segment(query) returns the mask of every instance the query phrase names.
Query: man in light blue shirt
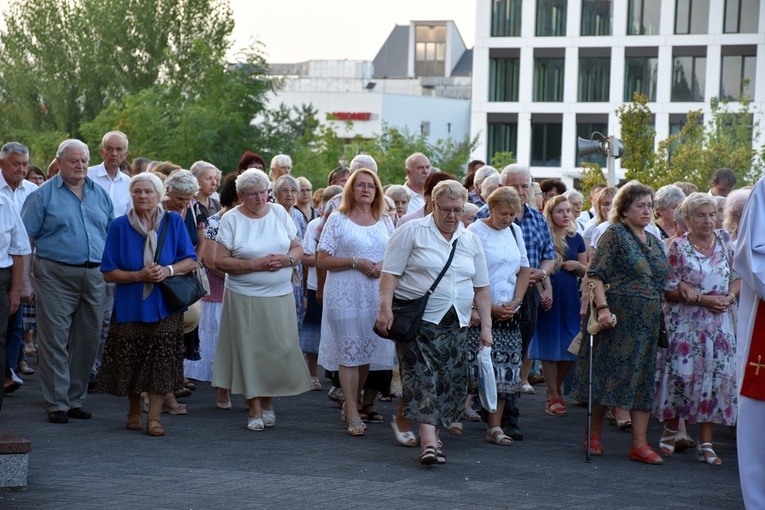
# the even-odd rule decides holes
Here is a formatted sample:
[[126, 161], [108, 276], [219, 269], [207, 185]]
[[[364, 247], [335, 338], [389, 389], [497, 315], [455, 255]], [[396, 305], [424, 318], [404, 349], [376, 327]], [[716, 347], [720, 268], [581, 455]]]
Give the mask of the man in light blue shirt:
[[114, 215], [112, 201], [106, 192], [87, 177], [89, 149], [82, 141], [69, 139], [61, 143], [57, 152], [60, 173], [46, 182], [28, 197], [22, 210], [22, 218], [35, 251], [36, 300], [38, 305], [39, 355], [42, 394], [46, 402], [49, 423], [67, 423], [69, 418], [88, 419], [92, 414], [82, 408], [87, 392], [88, 378], [96, 355], [101, 329], [104, 303], [105, 283], [99, 268], [108, 230]]

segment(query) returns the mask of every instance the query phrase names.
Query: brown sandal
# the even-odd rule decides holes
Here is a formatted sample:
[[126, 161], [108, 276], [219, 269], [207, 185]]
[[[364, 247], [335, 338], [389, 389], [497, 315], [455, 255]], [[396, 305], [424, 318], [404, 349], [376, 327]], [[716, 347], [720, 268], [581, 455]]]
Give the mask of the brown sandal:
[[141, 414], [129, 414], [126, 424], [126, 429], [129, 430], [139, 431], [143, 429], [142, 420]]
[[156, 419], [149, 419], [147, 422], [147, 434], [151, 436], [165, 436], [165, 431], [160, 420]]

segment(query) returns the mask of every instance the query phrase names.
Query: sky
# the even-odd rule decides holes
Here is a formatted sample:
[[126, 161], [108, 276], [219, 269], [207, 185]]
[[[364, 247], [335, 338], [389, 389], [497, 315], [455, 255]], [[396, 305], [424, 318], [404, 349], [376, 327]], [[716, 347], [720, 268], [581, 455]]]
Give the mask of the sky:
[[476, 0], [230, 0], [236, 23], [233, 35], [235, 40], [233, 51], [245, 46], [252, 37], [258, 38], [264, 43], [269, 63], [292, 63], [315, 59], [372, 60], [396, 24], [408, 24], [412, 20], [454, 20], [467, 47], [472, 49], [474, 42]]

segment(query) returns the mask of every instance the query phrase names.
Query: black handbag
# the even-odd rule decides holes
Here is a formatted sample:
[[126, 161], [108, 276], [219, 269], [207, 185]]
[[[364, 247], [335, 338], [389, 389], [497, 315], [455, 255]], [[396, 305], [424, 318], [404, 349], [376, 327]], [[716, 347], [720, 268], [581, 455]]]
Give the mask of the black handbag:
[[410, 343], [415, 341], [419, 327], [429, 296], [433, 293], [448, 269], [453, 259], [457, 244], [457, 240], [455, 240], [449, 257], [444, 267], [426, 294], [418, 298], [409, 300], [398, 299], [394, 296], [392, 302], [393, 323], [385, 335], [378, 330], [376, 324], [373, 328], [374, 332], [379, 336], [390, 339], [398, 343]]
[[[169, 308], [174, 312], [187, 308], [196, 302], [207, 294], [203, 284], [198, 277], [195, 270], [183, 275], [177, 275], [169, 277], [159, 283], [161, 293]], [[155, 263], [159, 263], [160, 256], [166, 236], [169, 219], [169, 213], [166, 212], [162, 226], [160, 230], [157, 248], [155, 254]]]

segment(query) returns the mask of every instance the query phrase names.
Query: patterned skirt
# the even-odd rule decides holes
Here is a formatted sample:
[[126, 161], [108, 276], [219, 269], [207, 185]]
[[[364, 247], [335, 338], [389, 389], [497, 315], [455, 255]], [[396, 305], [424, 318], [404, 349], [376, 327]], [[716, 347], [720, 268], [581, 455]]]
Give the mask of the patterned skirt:
[[[492, 330], [493, 344], [491, 350], [491, 355], [497, 386], [497, 393], [504, 398], [508, 395], [520, 392], [521, 380], [522, 350], [522, 341], [519, 321], [512, 319], [501, 323], [493, 322]], [[480, 327], [470, 327], [467, 334], [469, 377], [469, 388], [471, 392], [478, 391], [479, 368], [476, 360], [479, 343]]]
[[158, 322], [150, 323], [139, 322], [111, 323], [105, 346], [102, 365], [99, 371], [97, 391], [123, 397], [133, 393], [146, 392], [160, 394], [171, 392], [183, 385], [183, 313], [175, 313]]
[[445, 315], [439, 325], [423, 321], [419, 328], [416, 341], [405, 344], [396, 344], [402, 381], [402, 395], [404, 416], [419, 423], [423, 423], [446, 428], [452, 423], [459, 420], [462, 414], [467, 394], [467, 353], [468, 349], [467, 336], [467, 327], [461, 327], [455, 310], [453, 306]]

